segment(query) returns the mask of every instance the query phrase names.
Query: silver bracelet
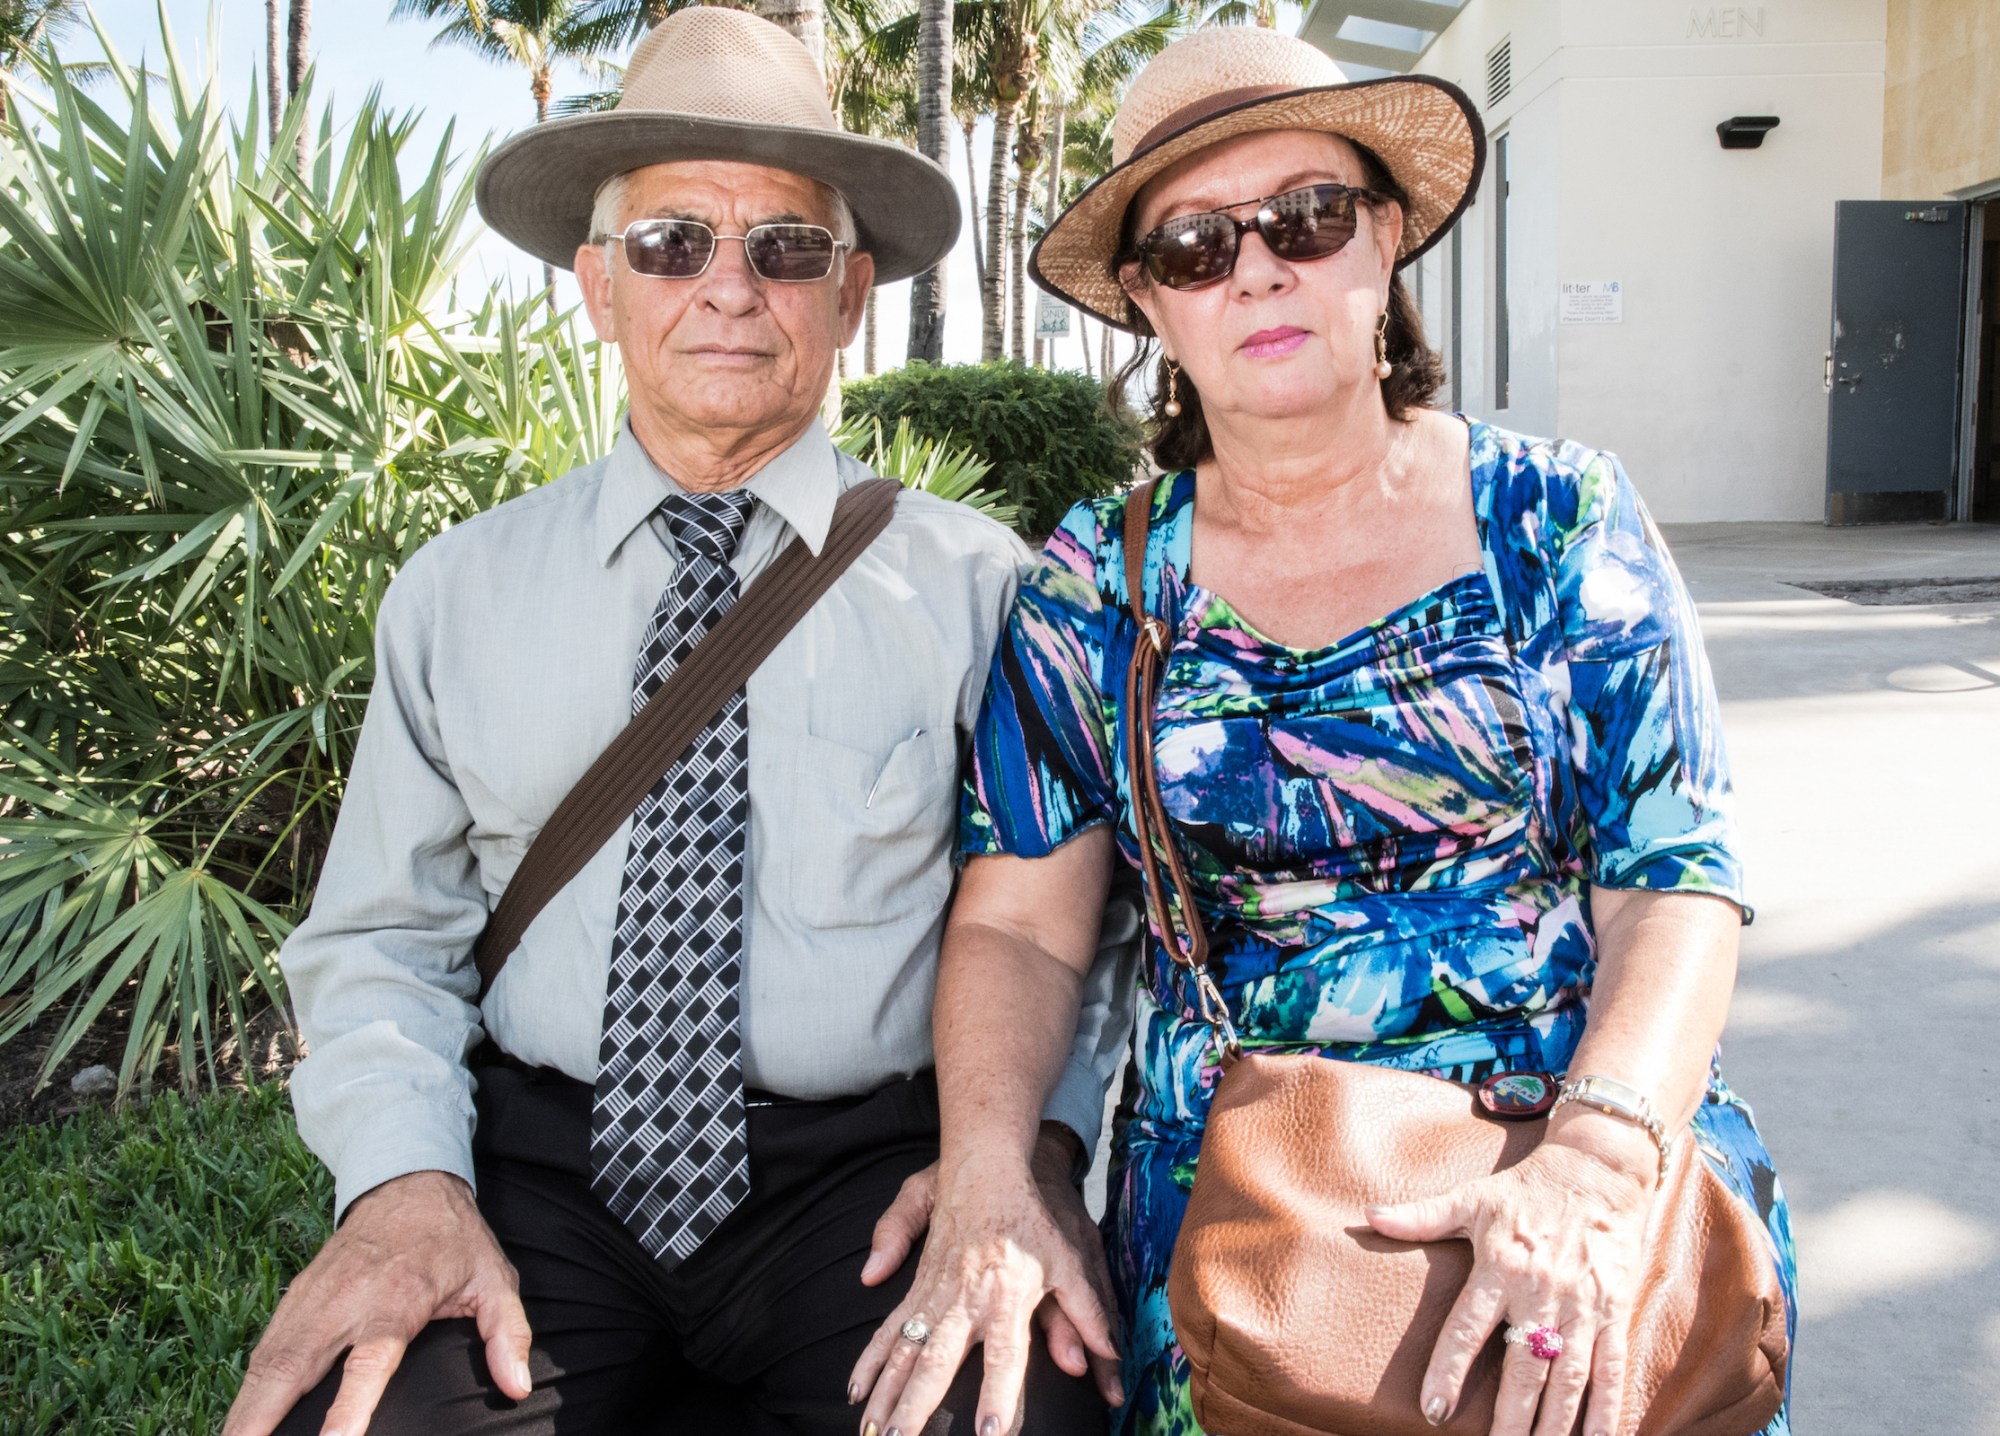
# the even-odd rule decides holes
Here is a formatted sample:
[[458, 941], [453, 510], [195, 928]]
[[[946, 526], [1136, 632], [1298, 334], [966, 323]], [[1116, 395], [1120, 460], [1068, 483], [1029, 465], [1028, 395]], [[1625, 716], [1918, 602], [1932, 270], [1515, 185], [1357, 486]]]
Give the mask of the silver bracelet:
[[1647, 1095], [1632, 1085], [1605, 1076], [1587, 1075], [1567, 1080], [1561, 1085], [1551, 1113], [1572, 1102], [1630, 1121], [1646, 1132], [1659, 1150], [1659, 1170], [1655, 1189], [1664, 1183], [1672, 1149], [1665, 1125]]

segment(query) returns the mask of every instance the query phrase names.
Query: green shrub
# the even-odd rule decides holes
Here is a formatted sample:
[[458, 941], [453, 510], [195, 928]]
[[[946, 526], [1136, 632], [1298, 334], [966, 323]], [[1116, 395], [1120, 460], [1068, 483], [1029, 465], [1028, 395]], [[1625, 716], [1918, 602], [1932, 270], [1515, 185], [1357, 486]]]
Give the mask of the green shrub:
[[125, 1436], [216, 1431], [240, 1381], [247, 1353], [270, 1316], [280, 1291], [330, 1234], [331, 1178], [298, 1140], [284, 1089], [268, 1083], [245, 1094], [222, 1093], [192, 1103], [173, 1093], [118, 1111], [94, 1111], [54, 1126], [17, 1128], [0, 1138], [0, 1429], [10, 1433]]
[[1032, 537], [1047, 535], [1075, 502], [1109, 493], [1132, 479], [1141, 460], [1138, 431], [1107, 408], [1102, 385], [1090, 377], [1068, 371], [1035, 369], [1012, 363], [936, 366], [914, 363], [888, 374], [849, 383], [842, 394], [844, 416], [873, 420], [890, 429], [905, 418], [917, 436], [960, 444], [994, 466], [990, 479], [1020, 511], [1018, 527]]
[[[332, 824], [372, 674], [373, 614], [399, 561], [440, 530], [608, 449], [623, 398], [615, 364], [571, 323], [454, 286], [472, 242], [472, 169], [449, 136], [427, 157], [411, 151], [413, 121], [367, 102], [338, 129], [300, 93], [274, 147], [229, 121], [215, 76], [190, 72], [163, 41], [169, 60], [157, 85], [113, 57], [107, 108], [74, 85], [51, 83], [52, 107], [0, 127], [0, 653], [0, 1043], [52, 1012], [62, 1014], [44, 1076], [114, 1000], [131, 1010], [120, 1083], [144, 1082], [170, 1042], [191, 1081], [254, 1005], [284, 997], [272, 954], [306, 905]], [[292, 161], [297, 133], [311, 124], [318, 137], [308, 174]]]

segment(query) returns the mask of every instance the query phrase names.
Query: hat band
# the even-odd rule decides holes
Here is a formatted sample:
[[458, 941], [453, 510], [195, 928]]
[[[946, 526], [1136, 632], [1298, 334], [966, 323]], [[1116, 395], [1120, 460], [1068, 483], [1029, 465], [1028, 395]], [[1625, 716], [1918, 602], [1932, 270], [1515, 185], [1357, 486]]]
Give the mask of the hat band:
[[1232, 89], [1205, 96], [1174, 111], [1148, 130], [1135, 147], [1127, 162], [1178, 132], [1223, 111], [1258, 100], [1292, 92], [1299, 87], [1287, 85], [1264, 85]]

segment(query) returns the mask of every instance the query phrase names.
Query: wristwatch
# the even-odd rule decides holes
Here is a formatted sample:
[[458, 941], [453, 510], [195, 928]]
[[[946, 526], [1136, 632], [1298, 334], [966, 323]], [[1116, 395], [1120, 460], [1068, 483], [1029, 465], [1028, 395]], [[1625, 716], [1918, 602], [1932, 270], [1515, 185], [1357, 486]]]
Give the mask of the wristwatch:
[[1665, 1126], [1648, 1096], [1635, 1086], [1604, 1076], [1586, 1075], [1565, 1081], [1560, 1088], [1551, 1113], [1572, 1102], [1633, 1122], [1647, 1133], [1659, 1150], [1659, 1171], [1655, 1188], [1663, 1184], [1672, 1148]]

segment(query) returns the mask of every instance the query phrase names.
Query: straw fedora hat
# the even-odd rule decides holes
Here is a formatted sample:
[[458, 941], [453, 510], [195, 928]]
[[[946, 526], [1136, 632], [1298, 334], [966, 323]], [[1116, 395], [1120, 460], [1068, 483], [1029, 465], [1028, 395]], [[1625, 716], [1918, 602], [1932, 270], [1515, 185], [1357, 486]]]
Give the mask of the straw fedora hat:
[[1438, 240], [1471, 201], [1483, 168], [1486, 136], [1474, 105], [1456, 86], [1429, 76], [1405, 76], [1351, 83], [1329, 57], [1305, 41], [1256, 27], [1217, 27], [1197, 32], [1166, 47], [1134, 80], [1113, 121], [1113, 167], [1056, 219], [1030, 257], [1030, 272], [1044, 289], [1116, 327], [1132, 330], [1134, 311], [1112, 268], [1129, 204], [1146, 182], [1177, 161], [1221, 140], [1252, 132], [1307, 128], [1339, 135], [1371, 150], [1410, 196], [1397, 265], [1408, 264]]
[[743, 11], [703, 6], [679, 10], [660, 23], [636, 48], [627, 67], [623, 94], [614, 110], [544, 123], [511, 138], [484, 162], [476, 185], [477, 204], [488, 225], [531, 254], [566, 269], [587, 237], [595, 193], [610, 177], [655, 163], [690, 160], [729, 160], [771, 166], [822, 182], [844, 195], [855, 215], [859, 249], [873, 255], [878, 284], [926, 271], [949, 251], [959, 232], [960, 208], [948, 172], [901, 144], [842, 131], [828, 102], [825, 78], [802, 43], [778, 26]]

